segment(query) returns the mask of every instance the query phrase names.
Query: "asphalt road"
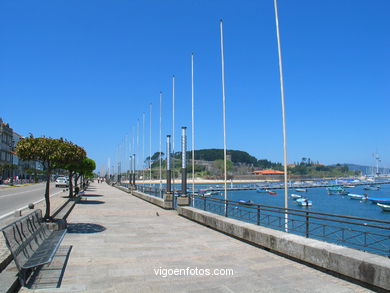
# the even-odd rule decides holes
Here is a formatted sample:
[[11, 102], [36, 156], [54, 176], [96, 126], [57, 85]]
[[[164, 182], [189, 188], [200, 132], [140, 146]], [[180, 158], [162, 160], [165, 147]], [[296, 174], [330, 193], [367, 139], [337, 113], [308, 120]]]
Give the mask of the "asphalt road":
[[[29, 203], [33, 203], [40, 200], [44, 198], [45, 186], [44, 182], [39, 184], [37, 184], [21, 187], [15, 187], [0, 189], [0, 218], [6, 214], [11, 213], [16, 210], [26, 207]], [[62, 192], [63, 188], [56, 188], [53, 182], [50, 186], [50, 196], [57, 193]]]

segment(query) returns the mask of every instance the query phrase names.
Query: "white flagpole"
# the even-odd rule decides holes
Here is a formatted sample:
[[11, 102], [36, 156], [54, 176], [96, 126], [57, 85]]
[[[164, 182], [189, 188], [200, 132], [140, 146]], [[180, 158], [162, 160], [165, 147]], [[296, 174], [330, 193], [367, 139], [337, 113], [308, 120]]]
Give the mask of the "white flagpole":
[[226, 106], [225, 87], [224, 60], [224, 56], [223, 35], [223, 22], [221, 18], [220, 23], [220, 34], [221, 52], [221, 56], [222, 78], [222, 88], [223, 110], [223, 120], [224, 142], [224, 189], [225, 209], [225, 217], [227, 214], [227, 157], [226, 136]]
[[192, 53], [191, 60], [191, 66], [192, 86], [192, 192], [194, 195], [195, 190], [194, 186], [195, 182], [194, 176], [195, 166], [195, 156], [194, 154], [195, 150], [194, 131], [194, 53]]
[[162, 149], [162, 93], [160, 90], [160, 139], [159, 162], [160, 168], [159, 172], [160, 184], [160, 192], [161, 194], [162, 184], [162, 155], [161, 157]]
[[152, 148], [152, 103], [150, 103], [149, 108], [150, 112], [149, 123], [150, 121], [149, 130], [149, 178], [150, 180], [149, 185], [151, 188], [152, 180], [152, 171], [151, 166]]
[[172, 170], [173, 170], [172, 174], [173, 188], [173, 194], [175, 191], [175, 77], [173, 74], [172, 81], [172, 161], [173, 165]]
[[144, 175], [145, 167], [144, 161], [145, 159], [145, 111], [143, 114], [143, 119], [142, 136], [142, 156], [141, 160], [142, 166], [142, 170], [143, 186], [145, 186], [145, 173]]
[[277, 38], [278, 48], [279, 68], [280, 78], [281, 102], [282, 106], [282, 110], [283, 132], [283, 136], [284, 158], [284, 194], [285, 218], [285, 231], [288, 232], [288, 216], [287, 212], [288, 204], [288, 192], [287, 177], [288, 179], [287, 172], [287, 152], [286, 129], [285, 108], [284, 89], [283, 70], [282, 65], [282, 61], [281, 44], [280, 37], [279, 22], [278, 11], [277, 0], [274, 0], [275, 17], [276, 25]]
[[[133, 125], [132, 128], [132, 154], [135, 154], [135, 129]], [[133, 175], [135, 179], [136, 175], [135, 177], [136, 172], [136, 168], [134, 167], [135, 165], [133, 161]], [[132, 159], [135, 160], [135, 158]]]
[[136, 139], [137, 137], [136, 144], [137, 142], [136, 151], [136, 170], [139, 170], [139, 165], [140, 149], [140, 138], [139, 140], [140, 132], [140, 121], [141, 120], [137, 119], [137, 134]]

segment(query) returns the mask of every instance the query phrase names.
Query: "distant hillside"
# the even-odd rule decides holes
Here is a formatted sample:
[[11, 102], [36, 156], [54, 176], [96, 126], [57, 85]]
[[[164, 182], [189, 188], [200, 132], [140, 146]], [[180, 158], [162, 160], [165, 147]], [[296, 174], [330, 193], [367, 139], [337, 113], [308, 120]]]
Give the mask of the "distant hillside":
[[[373, 172], [376, 172], [376, 168], [375, 167], [373, 171], [373, 166], [367, 166], [355, 164], [349, 164], [347, 163], [344, 165], [348, 166], [349, 170], [362, 172], [362, 175], [373, 175]], [[390, 173], [390, 169], [388, 168], [379, 168], [379, 173], [382, 174], [388, 174]]]
[[[263, 169], [270, 168], [281, 170], [283, 168], [282, 164], [269, 161], [265, 159], [258, 160], [257, 158], [244, 151], [236, 150], [227, 150], [227, 154], [231, 161], [235, 164], [243, 164], [250, 165], [254, 167]], [[195, 160], [210, 161], [210, 162], [224, 159], [224, 149], [202, 149], [200, 150], [195, 150]], [[181, 158], [181, 153], [176, 151], [175, 156], [177, 158]], [[191, 158], [191, 153], [189, 150], [186, 157]]]

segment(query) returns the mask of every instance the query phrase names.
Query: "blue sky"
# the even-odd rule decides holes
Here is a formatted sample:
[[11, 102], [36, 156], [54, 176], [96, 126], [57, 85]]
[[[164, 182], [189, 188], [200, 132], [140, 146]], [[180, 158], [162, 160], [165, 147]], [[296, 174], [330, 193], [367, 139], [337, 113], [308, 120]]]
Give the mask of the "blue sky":
[[[259, 158], [282, 161], [282, 142], [281, 109], [273, 1], [103, 1], [93, 0], [31, 1], [5, 0], [0, 2], [0, 116], [23, 136], [30, 132], [37, 136], [64, 137], [86, 148], [89, 156], [96, 160], [99, 167], [113, 157], [118, 146], [145, 112], [149, 122], [148, 105], [153, 102], [153, 152], [158, 150], [159, 92], [163, 91], [163, 135], [171, 133], [172, 74], [176, 75], [176, 146], [181, 125], [191, 127], [191, 52], [195, 52], [195, 110], [196, 148], [223, 148], [219, 18], [224, 20], [227, 115], [227, 148], [245, 150]], [[390, 60], [390, 2], [386, 0], [334, 0], [320, 1], [298, 0], [293, 1], [279, 0], [279, 7], [285, 80], [288, 154], [289, 162], [299, 161], [303, 156], [328, 164], [340, 162], [372, 164], [372, 153], [377, 150], [382, 158], [382, 166], [390, 166], [390, 142], [388, 128]], [[145, 151], [148, 154], [149, 144], [147, 136]]]

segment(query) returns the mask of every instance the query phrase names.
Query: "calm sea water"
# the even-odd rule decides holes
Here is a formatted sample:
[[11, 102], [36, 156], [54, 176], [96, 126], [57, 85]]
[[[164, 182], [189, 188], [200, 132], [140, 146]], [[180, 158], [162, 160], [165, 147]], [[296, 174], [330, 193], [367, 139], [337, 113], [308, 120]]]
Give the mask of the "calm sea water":
[[[306, 192], [298, 192], [293, 189], [289, 189], [289, 195], [293, 193], [303, 195], [313, 202], [312, 207], [301, 207], [289, 196], [288, 205], [291, 208], [342, 215], [376, 219], [377, 220], [385, 220], [390, 221], [390, 212], [385, 212], [378, 206], [367, 200], [352, 200], [346, 195], [329, 195], [325, 187], [321, 187], [317, 188], [308, 188]], [[258, 193], [255, 191], [236, 191], [228, 193], [228, 198], [236, 201], [241, 199], [248, 200], [252, 200], [258, 204], [271, 205], [283, 207], [284, 205], [284, 190], [273, 190], [278, 193], [275, 195], [271, 195], [267, 193]], [[381, 189], [377, 191], [371, 191], [363, 190], [364, 186], [348, 188], [348, 192], [355, 194], [368, 194], [368, 196], [377, 197], [390, 198], [390, 185], [381, 185]]]
[[[372, 219], [379, 220], [390, 221], [390, 212], [383, 211], [380, 207], [368, 200], [352, 200], [346, 195], [329, 195], [325, 187], [317, 187], [313, 188], [307, 188], [307, 192], [298, 192], [293, 188], [289, 188], [289, 196], [288, 202], [289, 208], [305, 211], [310, 211]], [[310, 219], [311, 232], [310, 237], [335, 243], [384, 255], [389, 256], [390, 243], [389, 230], [382, 229], [366, 226], [358, 226], [348, 223], [335, 222], [322, 219]], [[271, 195], [268, 193], [259, 193], [254, 190], [234, 191], [228, 192], [228, 199], [233, 201], [250, 200], [256, 204], [279, 207], [284, 207], [284, 189], [274, 189], [275, 195]], [[250, 207], [239, 205], [237, 206], [230, 206], [229, 212], [229, 217], [252, 223], [258, 222], [258, 216], [257, 211]], [[261, 213], [262, 216], [261, 225], [280, 230], [284, 230], [283, 218], [283, 214], [271, 212], [264, 209]], [[390, 198], [390, 184], [384, 185], [383, 183], [378, 191], [363, 190], [365, 186], [359, 186], [347, 189], [350, 193], [363, 195], [366, 194], [370, 197]], [[201, 198], [197, 198], [195, 203], [195, 207], [223, 215], [224, 213], [224, 207], [223, 202], [208, 201]], [[301, 195], [312, 201], [313, 205], [310, 207], [300, 207], [290, 196], [292, 193]], [[224, 185], [196, 185], [194, 189], [199, 190], [210, 188], [222, 188]], [[301, 224], [305, 225], [305, 217], [290, 215], [289, 219], [293, 221], [298, 219], [297, 225]], [[305, 230], [296, 230], [292, 229], [292, 233], [304, 236]], [[380, 233], [376, 236], [372, 234], [368, 236], [355, 231], [357, 230], [372, 233]], [[247, 184], [236, 184], [232, 187], [254, 187]], [[322, 223], [328, 227], [323, 232], [328, 235], [325, 239], [321, 232], [323, 230]], [[389, 223], [373, 223], [383, 227], [389, 227]], [[223, 191], [218, 195], [212, 195], [212, 197], [223, 199]], [[366, 242], [370, 243], [368, 247], [360, 245]], [[350, 242], [348, 243], [343, 242], [344, 237]], [[180, 185], [176, 185], [175, 189], [180, 189]], [[192, 188], [189, 183], [188, 188]], [[317, 229], [320, 225], [321, 229]], [[372, 224], [372, 222], [366, 222]]]
[[[352, 200], [346, 195], [329, 195], [325, 187], [317, 187], [315, 188], [308, 188], [306, 192], [298, 192], [293, 188], [289, 188], [289, 195], [288, 204], [290, 208], [335, 214], [390, 221], [390, 212], [385, 212], [378, 206], [367, 200]], [[284, 189], [275, 189], [276, 195], [271, 195], [267, 193], [259, 193], [254, 190], [240, 191], [234, 191], [228, 192], [228, 199], [236, 201], [243, 200], [251, 200], [258, 204], [284, 207]], [[390, 198], [390, 184], [382, 184], [379, 191], [364, 190], [364, 186], [358, 186], [351, 188], [346, 188], [350, 193], [363, 195], [364, 194], [374, 197]], [[289, 196], [294, 193], [301, 195], [306, 197], [314, 203], [311, 207], [304, 207], [298, 206], [296, 202]], [[203, 185], [195, 185], [196, 190], [212, 187], [217, 187], [222, 188], [223, 184]], [[249, 184], [235, 184], [234, 187], [246, 186]], [[220, 196], [213, 195], [213, 197], [223, 198], [223, 191]], [[180, 185], [176, 185], [176, 189], [180, 189]], [[190, 183], [187, 188], [191, 188]], [[228, 187], [231, 187], [229, 182]]]

